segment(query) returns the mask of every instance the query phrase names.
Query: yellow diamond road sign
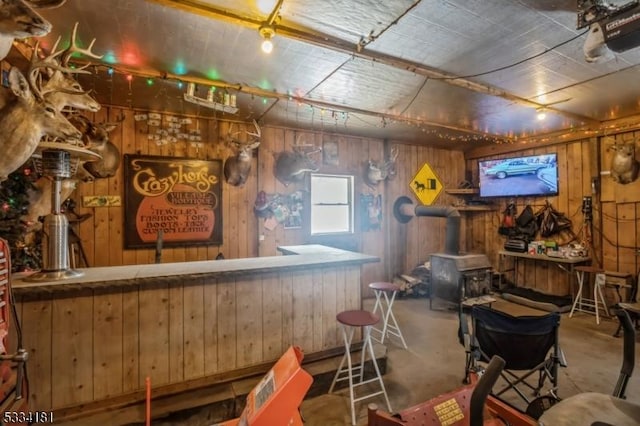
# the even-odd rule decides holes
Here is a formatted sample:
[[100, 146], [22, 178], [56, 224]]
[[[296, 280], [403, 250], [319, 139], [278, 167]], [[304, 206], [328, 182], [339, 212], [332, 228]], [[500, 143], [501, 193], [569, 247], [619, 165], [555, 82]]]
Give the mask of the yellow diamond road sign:
[[435, 173], [427, 163], [425, 163], [412, 180], [409, 185], [417, 197], [422, 203], [424, 205], [431, 205], [436, 200], [443, 188], [439, 179]]

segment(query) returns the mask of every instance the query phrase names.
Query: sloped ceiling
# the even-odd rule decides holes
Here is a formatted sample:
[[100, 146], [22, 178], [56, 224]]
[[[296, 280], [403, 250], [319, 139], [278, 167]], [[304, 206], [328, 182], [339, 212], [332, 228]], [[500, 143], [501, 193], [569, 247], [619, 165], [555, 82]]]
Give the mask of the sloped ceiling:
[[[95, 37], [93, 51], [104, 55], [81, 81], [84, 87], [93, 90], [101, 103], [197, 114], [326, 131], [400, 140], [467, 151], [481, 144], [503, 143], [535, 136], [598, 128], [603, 121], [633, 116], [640, 112], [639, 49], [628, 50], [603, 63], [587, 63], [584, 58], [585, 29], [576, 29], [576, 1], [496, 0], [284, 0], [273, 22], [276, 30], [272, 54], [261, 53], [258, 27], [269, 19], [276, 0], [68, 0], [63, 6], [40, 13], [54, 25], [51, 33], [40, 41], [46, 51], [59, 35], [67, 44], [75, 21], [79, 24], [79, 41], [85, 45]], [[223, 113], [183, 101], [188, 81], [198, 82], [196, 95], [205, 98], [210, 85], [236, 95], [239, 109], [236, 114]], [[537, 109], [547, 106], [545, 121], [537, 120]]]

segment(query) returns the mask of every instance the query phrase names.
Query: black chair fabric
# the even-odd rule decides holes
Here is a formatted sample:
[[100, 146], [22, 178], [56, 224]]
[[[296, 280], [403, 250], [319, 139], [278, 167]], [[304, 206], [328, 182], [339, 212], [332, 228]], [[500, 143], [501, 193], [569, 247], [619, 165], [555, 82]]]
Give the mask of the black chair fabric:
[[[467, 379], [470, 371], [480, 369], [479, 363], [486, 363], [494, 356], [498, 356], [505, 360], [505, 366], [501, 375], [507, 384], [493, 393], [496, 397], [511, 389], [515, 391], [528, 405], [533, 401], [518, 387], [525, 386], [534, 391], [534, 395], [538, 396], [546, 380], [550, 380], [552, 386], [548, 394], [556, 398], [558, 376], [557, 371], [562, 358], [558, 340], [558, 333], [560, 321], [560, 314], [555, 312], [539, 316], [515, 316], [480, 305], [472, 307], [470, 314], [473, 326], [470, 333], [466, 326], [467, 320], [461, 311], [461, 323], [459, 334], [467, 352], [466, 370], [465, 374]], [[528, 383], [529, 378], [536, 373], [536, 384]]]
[[492, 356], [497, 355], [506, 361], [505, 368], [509, 370], [526, 370], [534, 368], [545, 360], [549, 352], [556, 342], [556, 332], [559, 325], [560, 317], [559, 313], [552, 313], [542, 316], [523, 316], [517, 317], [482, 306], [475, 306], [472, 311], [472, 316], [474, 323], [475, 338], [483, 356], [483, 361], [489, 361]]

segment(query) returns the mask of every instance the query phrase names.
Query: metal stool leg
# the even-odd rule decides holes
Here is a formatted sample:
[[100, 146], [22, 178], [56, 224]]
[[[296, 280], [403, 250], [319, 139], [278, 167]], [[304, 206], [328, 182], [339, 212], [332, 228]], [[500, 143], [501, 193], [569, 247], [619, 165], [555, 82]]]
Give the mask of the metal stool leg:
[[577, 272], [578, 288], [571, 311], [570, 310], [569, 318], [571, 318], [575, 310], [577, 305], [579, 304], [581, 306], [577, 309], [580, 310], [582, 309], [582, 294], [584, 278], [584, 272], [581, 271]]
[[[355, 403], [359, 401], [383, 394], [389, 410], [392, 411], [391, 407], [378, 365], [375, 358], [371, 336], [371, 327], [367, 326], [363, 327], [363, 338], [364, 342], [362, 347], [360, 365], [354, 367], [352, 358], [350, 352], [350, 348], [354, 333], [355, 328], [342, 325], [345, 348], [346, 352], [342, 359], [329, 389], [329, 393], [333, 392], [335, 385], [338, 381], [348, 380], [352, 425], [356, 425], [356, 418]], [[367, 384], [376, 381], [380, 384], [381, 390], [373, 393], [364, 395], [356, 398], [355, 389], [358, 386]], [[368, 353], [375, 370], [376, 377], [365, 381], [364, 378], [364, 364]], [[347, 377], [341, 377], [345, 372]], [[357, 375], [359, 378], [356, 384]], [[355, 370], [359, 370], [356, 374]], [[347, 365], [345, 366], [345, 360]]]
[[[379, 381], [389, 412], [392, 412], [392, 410], [384, 384], [382, 378], [382, 376], [378, 367], [377, 364], [370, 336], [370, 331], [371, 331], [369, 326], [363, 328], [366, 335], [365, 340], [365, 346], [368, 346], [372, 362], [377, 376], [377, 380]], [[363, 346], [363, 353], [365, 349]], [[369, 396], [376, 395], [373, 394]]]
[[[399, 337], [405, 349], [408, 349], [406, 342], [400, 329], [393, 313], [392, 308], [397, 292], [393, 291], [390, 300], [385, 292], [385, 297], [387, 301], [388, 307], [387, 313], [385, 319], [385, 323], [386, 333], [394, 335]], [[389, 317], [393, 323], [389, 325]]]
[[597, 324], [600, 324], [599, 311], [599, 304], [601, 304], [603, 308], [605, 314], [608, 318], [610, 316], [606, 304], [602, 291], [602, 288], [605, 284], [606, 278], [605, 274], [597, 274], [594, 283], [594, 302], [596, 314], [596, 320]]
[[374, 292], [376, 299], [372, 313], [376, 314], [379, 309], [380, 311], [380, 316], [383, 320], [383, 326], [382, 330], [372, 326], [372, 330], [377, 332], [382, 334], [379, 339], [372, 334], [371, 337], [379, 343], [384, 344], [385, 335], [386, 331], [386, 318], [387, 318], [384, 305], [382, 301], [381, 297], [384, 292], [380, 290], [374, 290]]

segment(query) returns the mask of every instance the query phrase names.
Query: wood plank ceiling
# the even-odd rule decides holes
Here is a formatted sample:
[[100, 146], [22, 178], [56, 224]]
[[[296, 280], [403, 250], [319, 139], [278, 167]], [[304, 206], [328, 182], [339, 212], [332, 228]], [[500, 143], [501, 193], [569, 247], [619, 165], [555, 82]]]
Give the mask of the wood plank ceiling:
[[[284, 0], [274, 18], [274, 50], [269, 56], [260, 51], [261, 38], [258, 29], [269, 17], [277, 0], [68, 0], [62, 7], [41, 12], [53, 25], [53, 31], [41, 41], [46, 51], [59, 35], [67, 42], [74, 23], [78, 21], [80, 38], [86, 44], [96, 37], [94, 51], [105, 55], [82, 81], [85, 88], [93, 89], [101, 103], [244, 120], [257, 119], [262, 123], [400, 140], [467, 151], [479, 145], [599, 128], [601, 122], [633, 116], [640, 112], [640, 81], [637, 77], [640, 49], [631, 49], [603, 63], [587, 63], [584, 58], [585, 29], [576, 30], [576, 2], [564, 0], [391, 0]], [[182, 101], [187, 81], [199, 82], [196, 93], [204, 98], [210, 85], [237, 95], [239, 113], [225, 114]], [[537, 109], [547, 107], [546, 120], [537, 120]], [[125, 79], [130, 72], [134, 80]]]

